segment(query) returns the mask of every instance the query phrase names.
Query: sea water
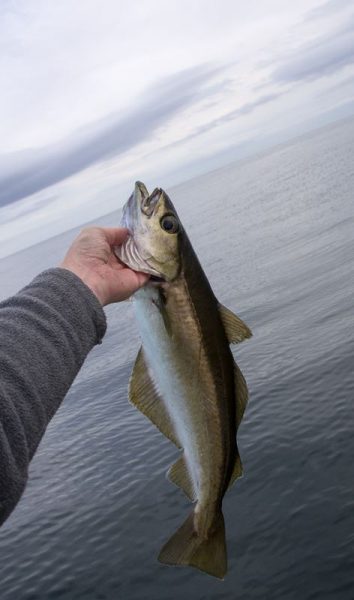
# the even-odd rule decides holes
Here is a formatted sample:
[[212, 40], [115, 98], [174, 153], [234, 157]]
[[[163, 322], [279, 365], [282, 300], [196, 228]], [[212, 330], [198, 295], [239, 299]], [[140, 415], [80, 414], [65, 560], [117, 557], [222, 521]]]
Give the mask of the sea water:
[[[245, 474], [225, 496], [224, 506], [230, 571], [223, 582], [190, 568], [171, 568], [158, 563], [156, 557], [162, 545], [183, 521], [192, 508], [181, 491], [166, 480], [165, 473], [176, 457], [176, 450], [127, 400], [128, 377], [140, 345], [130, 302], [107, 307], [108, 330], [103, 343], [91, 352], [67, 397], [53, 419], [32, 462], [27, 489], [15, 511], [0, 530], [0, 600], [227, 599], [258, 600], [353, 600], [354, 592], [354, 120], [348, 120], [303, 137], [245, 161], [228, 166], [168, 190], [219, 300], [239, 315], [253, 331], [253, 339], [233, 348], [233, 353], [249, 384], [250, 400], [238, 437]], [[40, 270], [56, 265], [76, 232], [71, 231], [0, 261], [1, 297], [15, 292]], [[102, 218], [101, 224], [117, 225], [119, 212]]]

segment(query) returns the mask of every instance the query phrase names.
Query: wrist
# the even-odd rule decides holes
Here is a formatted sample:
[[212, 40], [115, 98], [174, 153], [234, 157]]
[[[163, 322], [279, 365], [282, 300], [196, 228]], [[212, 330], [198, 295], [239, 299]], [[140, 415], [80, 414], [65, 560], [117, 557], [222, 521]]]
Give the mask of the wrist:
[[102, 286], [97, 281], [97, 277], [92, 277], [92, 270], [87, 268], [86, 269], [73, 264], [69, 264], [64, 260], [60, 267], [70, 271], [80, 279], [90, 290], [96, 297], [98, 301], [102, 307], [106, 304], [106, 300], [102, 290]]
[[102, 286], [99, 285], [97, 281], [95, 281], [91, 278], [87, 278], [89, 279], [82, 279], [83, 283], [87, 286], [96, 297], [102, 307], [106, 305], [107, 303], [106, 298], [102, 290]]

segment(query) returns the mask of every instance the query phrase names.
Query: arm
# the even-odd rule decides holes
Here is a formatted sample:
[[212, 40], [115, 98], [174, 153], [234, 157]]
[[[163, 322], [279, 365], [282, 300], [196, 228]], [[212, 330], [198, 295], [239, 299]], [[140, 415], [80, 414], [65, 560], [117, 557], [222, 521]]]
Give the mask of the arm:
[[106, 326], [104, 313], [97, 299], [76, 275], [64, 269], [53, 269], [39, 275], [33, 282], [16, 295], [0, 304], [0, 523], [8, 516], [23, 492], [27, 478], [28, 465], [50, 420], [60, 405], [88, 353], [96, 343], [100, 342], [105, 332]]
[[102, 305], [127, 298], [146, 281], [147, 277], [124, 267], [114, 256], [112, 249], [126, 238], [127, 230], [94, 228], [82, 232], [70, 249], [60, 268], [51, 269], [42, 273], [16, 295], [0, 303], [0, 525], [6, 519], [19, 500], [27, 481], [28, 466], [50, 420], [56, 412], [89, 352], [95, 344], [100, 343], [107, 327]]

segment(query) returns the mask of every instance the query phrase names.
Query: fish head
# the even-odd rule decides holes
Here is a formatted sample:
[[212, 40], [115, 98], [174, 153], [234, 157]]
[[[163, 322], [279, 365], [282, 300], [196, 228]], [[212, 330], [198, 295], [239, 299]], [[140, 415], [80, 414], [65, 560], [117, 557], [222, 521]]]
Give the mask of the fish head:
[[168, 195], [162, 189], [157, 188], [149, 195], [148, 191], [143, 183], [137, 182], [133, 193], [123, 208], [123, 212], [121, 224], [128, 229], [130, 234], [126, 241], [120, 247], [115, 250], [118, 257], [132, 269], [150, 274], [155, 280], [172, 281], [179, 275], [181, 262], [180, 257], [180, 240], [183, 229], [175, 209]]

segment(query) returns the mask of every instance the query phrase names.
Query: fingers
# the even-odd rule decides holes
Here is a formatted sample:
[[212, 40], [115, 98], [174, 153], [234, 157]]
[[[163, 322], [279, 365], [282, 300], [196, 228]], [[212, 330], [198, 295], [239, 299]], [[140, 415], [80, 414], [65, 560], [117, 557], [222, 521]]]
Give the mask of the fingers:
[[120, 228], [122, 227], [116, 228], [102, 227], [101, 230], [104, 234], [110, 246], [116, 246], [120, 245], [125, 241], [129, 234], [129, 230], [126, 228]]
[[126, 300], [146, 283], [149, 279], [149, 275], [140, 272], [136, 272], [128, 268], [122, 270], [117, 273], [113, 287], [112, 294], [106, 303], [108, 303]]
[[129, 289], [129, 295], [133, 294], [136, 291], [144, 285], [148, 281], [150, 276], [144, 273], [134, 271], [128, 268], [127, 268], [120, 271], [121, 280], [126, 287], [127, 292]]
[[104, 238], [107, 243], [112, 247], [121, 245], [125, 241], [129, 234], [129, 230], [127, 228], [119, 227], [114, 228], [112, 227], [103, 227], [93, 226], [84, 228], [80, 233], [77, 239], [81, 241], [85, 240], [94, 244], [97, 243], [98, 238]]
[[138, 289], [147, 283], [147, 282], [150, 278], [150, 275], [149, 275], [145, 273], [139, 272], [134, 271], [134, 272], [136, 275], [139, 288]]

